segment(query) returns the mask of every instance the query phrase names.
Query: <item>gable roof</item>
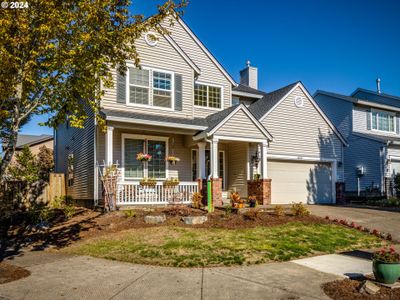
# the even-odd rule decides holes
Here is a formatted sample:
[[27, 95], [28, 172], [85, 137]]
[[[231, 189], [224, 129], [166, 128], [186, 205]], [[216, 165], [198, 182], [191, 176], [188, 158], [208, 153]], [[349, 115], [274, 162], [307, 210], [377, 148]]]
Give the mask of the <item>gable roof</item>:
[[255, 115], [260, 122], [267, 117], [268, 114], [270, 113], [283, 101], [298, 87], [302, 90], [314, 107], [329, 126], [342, 142], [345, 146], [349, 146], [346, 140], [343, 136], [337, 129], [326, 115], [321, 109], [307, 90], [301, 82], [302, 81], [298, 81], [270, 93], [265, 96], [254, 103], [249, 107], [250, 111]]
[[41, 143], [49, 141], [53, 139], [53, 136], [51, 135], [29, 135], [19, 134], [17, 139], [16, 148], [18, 150], [22, 149], [25, 146], [32, 146]]
[[266, 93], [263, 97], [254, 103], [250, 105], [249, 109], [252, 114], [258, 119], [262, 119], [264, 115], [274, 108], [276, 104], [288, 94], [299, 82], [296, 82], [269, 93]]
[[177, 20], [179, 23], [188, 34], [192, 37], [195, 42], [204, 52], [216, 66], [234, 87], [238, 85], [234, 79], [231, 76], [219, 62], [211, 53], [207, 48], [194, 33], [189, 27], [183, 20], [181, 17], [178, 17]]
[[210, 136], [215, 133], [218, 129], [230, 119], [240, 110], [242, 110], [262, 133], [264, 134], [264, 136], [270, 140], [272, 140], [272, 136], [258, 120], [250, 112], [244, 104], [238, 104], [240, 105], [230, 107], [224, 110], [218, 112], [209, 116], [205, 119], [208, 124], [208, 128], [203, 131], [195, 136], [194, 139], [198, 139]]
[[378, 108], [386, 110], [391, 110], [395, 111], [400, 112], [400, 100], [398, 104], [399, 105], [396, 105], [382, 104], [382, 101], [377, 101], [366, 99], [361, 99], [354, 97], [326, 91], [321, 90], [317, 90], [314, 94], [313, 96], [315, 97], [319, 95], [325, 95], [330, 97], [339, 99], [357, 104]]
[[[365, 89], [361, 88], [357, 88], [351, 95], [351, 97], [359, 98], [365, 100], [391, 106], [400, 107], [400, 97], [388, 94], [383, 93], [379, 93], [375, 91]], [[373, 96], [373, 98], [369, 98], [357, 96], [360, 93], [365, 93], [369, 94]]]
[[267, 94], [266, 92], [256, 89], [255, 89], [243, 84], [238, 84], [237, 86], [232, 89], [232, 95], [235, 95], [247, 97], [259, 99], [263, 97], [263, 96]]

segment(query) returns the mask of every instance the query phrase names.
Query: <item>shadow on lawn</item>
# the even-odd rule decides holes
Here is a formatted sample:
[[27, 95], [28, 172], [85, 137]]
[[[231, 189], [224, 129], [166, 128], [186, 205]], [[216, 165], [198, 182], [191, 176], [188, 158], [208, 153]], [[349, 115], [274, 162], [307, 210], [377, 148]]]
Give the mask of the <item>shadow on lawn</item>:
[[[1, 229], [0, 233], [1, 237], [0, 242], [0, 262], [7, 258], [12, 259], [13, 257], [23, 255], [22, 248], [27, 248], [31, 251], [42, 251], [50, 247], [58, 249], [65, 247], [78, 240], [81, 239], [80, 233], [95, 228], [101, 230], [101, 226], [96, 223], [96, 219], [102, 214], [98, 213], [86, 217], [84, 216], [79, 220], [74, 221], [57, 218], [51, 222], [49, 222], [49, 228], [32, 231], [30, 226], [23, 222], [17, 225], [15, 224], [15, 220], [10, 219], [1, 221]], [[84, 211], [82, 211], [78, 213], [84, 214]]]

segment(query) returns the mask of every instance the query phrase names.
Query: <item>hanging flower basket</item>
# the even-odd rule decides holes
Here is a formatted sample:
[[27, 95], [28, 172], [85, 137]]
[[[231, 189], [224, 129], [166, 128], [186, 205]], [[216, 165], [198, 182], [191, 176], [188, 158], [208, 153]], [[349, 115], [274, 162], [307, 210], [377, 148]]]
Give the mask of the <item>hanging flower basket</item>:
[[164, 187], [174, 187], [178, 186], [180, 182], [178, 178], [170, 178], [166, 179], [163, 183]]
[[140, 180], [139, 184], [144, 187], [152, 187], [156, 186], [157, 182], [158, 181], [154, 178], [142, 178], [144, 179]]
[[172, 165], [177, 165], [175, 164], [181, 160], [177, 157], [173, 156], [169, 156], [165, 159]]
[[149, 154], [139, 153], [138, 153], [136, 157], [137, 160], [142, 162], [146, 162], [151, 161], [152, 157], [153, 156]]

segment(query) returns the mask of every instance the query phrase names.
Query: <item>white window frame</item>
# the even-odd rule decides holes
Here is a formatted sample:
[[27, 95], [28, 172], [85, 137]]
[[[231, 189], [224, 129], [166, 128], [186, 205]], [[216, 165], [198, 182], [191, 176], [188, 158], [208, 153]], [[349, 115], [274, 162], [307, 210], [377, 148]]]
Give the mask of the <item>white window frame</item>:
[[[129, 102], [130, 94], [130, 85], [143, 88], [144, 86], [137, 85], [133, 84], [130, 84], [130, 75], [129, 68], [138, 68], [133, 64], [127, 64], [128, 69], [126, 73], [126, 105], [128, 106], [148, 108], [160, 110], [171, 111], [175, 111], [175, 72], [163, 69], [160, 69], [147, 66], [142, 66], [142, 70], [149, 70], [149, 83], [148, 90], [149, 88], [148, 99], [148, 104], [138, 104]], [[169, 108], [157, 106], [153, 106], [153, 92], [155, 88], [153, 86], [153, 72], [159, 72], [169, 74], [171, 75], [171, 107]], [[156, 88], [156, 90], [165, 91], [169, 90], [165, 90]]]
[[[220, 154], [221, 152], [223, 155], [223, 181], [225, 182], [223, 182], [225, 190], [226, 190], [227, 186], [226, 184], [227, 182], [226, 163], [226, 159], [225, 150], [219, 150], [218, 153]], [[192, 148], [191, 151], [191, 162], [190, 166], [191, 170], [191, 176], [193, 173], [193, 157], [192, 152], [196, 152], [196, 160], [198, 160], [198, 154], [199, 156], [198, 149]], [[196, 168], [197, 166], [196, 175], [197, 177], [199, 170], [198, 171], [199, 167], [198, 162], [196, 162]], [[218, 174], [220, 174], [219, 165], [219, 155], [218, 156]], [[208, 178], [209, 174], [208, 175], [206, 171], [205, 177]], [[209, 151], [211, 150], [209, 149], [204, 149]]]
[[[122, 163], [121, 174], [122, 172], [122, 181], [129, 180], [138, 180], [142, 179], [142, 177], [126, 177], [125, 174], [125, 139], [136, 139], [144, 141], [144, 153], [147, 153], [148, 149], [148, 145], [147, 140], [156, 141], [164, 141], [166, 144], [166, 151], [165, 155], [168, 156], [169, 154], [169, 137], [157, 136], [143, 135], [133, 134], [121, 133], [121, 146], [122, 152], [121, 150], [122, 155], [121, 159]], [[155, 178], [158, 180], [164, 180], [169, 178], [168, 162], [165, 159], [165, 177], [161, 178]], [[143, 168], [143, 178], [148, 177], [148, 170], [147, 165]]]
[[[201, 81], [195, 81], [193, 87], [193, 105], [198, 108], [200, 108], [214, 110], [220, 111], [223, 110], [224, 96], [224, 90], [222, 85], [219, 85], [205, 82]], [[203, 85], [207, 86], [207, 106], [196, 105], [195, 102], [195, 84]], [[220, 108], [210, 107], [209, 104], [209, 88], [210, 86], [220, 88], [221, 94], [220, 104]]]
[[[387, 133], [392, 134], [396, 134], [397, 130], [397, 120], [396, 113], [388, 111], [375, 109], [371, 109], [370, 116], [370, 127], [372, 131]], [[388, 131], [379, 129], [379, 122], [378, 117], [379, 113], [385, 113], [389, 115], [389, 116], [393, 116], [394, 127], [394, 131]], [[377, 113], [377, 119], [376, 121], [377, 127], [375, 130], [373, 127], [373, 114], [376, 113]]]

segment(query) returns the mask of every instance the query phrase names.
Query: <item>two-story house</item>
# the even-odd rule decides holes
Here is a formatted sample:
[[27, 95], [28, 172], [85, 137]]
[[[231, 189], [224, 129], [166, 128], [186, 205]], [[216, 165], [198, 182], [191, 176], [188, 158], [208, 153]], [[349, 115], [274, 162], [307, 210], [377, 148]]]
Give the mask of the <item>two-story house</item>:
[[[169, 30], [170, 35], [160, 35], [154, 32], [148, 32], [135, 43], [141, 58], [141, 69], [129, 61], [126, 75], [114, 73], [115, 89], [105, 89], [101, 105], [108, 132], [103, 133], [92, 118], [88, 118], [84, 129], [76, 129], [63, 124], [56, 130], [55, 143], [56, 171], [65, 173], [68, 179], [67, 193], [74, 198], [96, 204], [102, 199], [102, 192], [99, 171], [103, 165], [117, 164], [121, 173], [118, 184], [117, 205], [160, 204], [174, 202], [190, 203], [192, 194], [197, 191], [204, 191], [204, 183], [207, 178], [212, 182], [212, 194], [214, 205], [221, 205], [229, 191], [237, 190], [243, 198], [255, 194], [261, 203], [321, 202], [328, 203], [335, 202], [336, 192], [335, 186], [338, 181], [343, 181], [343, 147], [347, 142], [316, 104], [300, 81], [269, 93], [258, 90], [257, 69], [248, 64], [241, 74], [241, 84], [237, 83], [203, 44], [183, 20], [179, 18]], [[179, 178], [179, 184], [172, 189], [164, 184], [167, 178]], [[147, 186], [140, 183], [143, 178], [156, 178], [156, 186]], [[136, 158], [139, 153], [152, 155], [151, 161], [143, 162]], [[180, 159], [177, 163], [168, 161], [168, 156], [174, 156]], [[162, 26], [170, 26], [166, 21]]]
[[358, 88], [349, 96], [323, 91], [317, 91], [314, 96], [315, 100], [332, 121], [348, 142], [349, 146], [344, 149], [344, 163], [346, 191], [350, 194], [359, 194], [365, 191], [377, 191], [383, 194], [391, 195], [393, 191], [393, 176], [400, 172], [400, 97], [385, 94], [380, 91], [380, 81], [377, 79], [377, 92]]

